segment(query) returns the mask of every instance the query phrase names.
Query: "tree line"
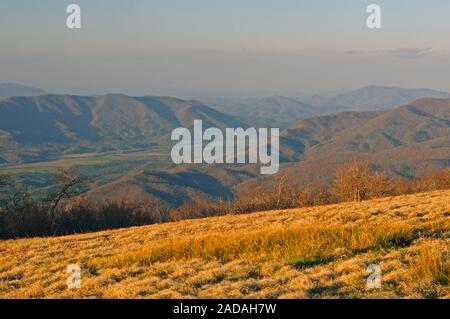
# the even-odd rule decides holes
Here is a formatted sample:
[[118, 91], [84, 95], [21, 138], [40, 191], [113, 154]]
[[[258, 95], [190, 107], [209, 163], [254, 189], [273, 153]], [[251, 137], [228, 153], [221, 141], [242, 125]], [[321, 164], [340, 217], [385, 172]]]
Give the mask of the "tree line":
[[395, 179], [386, 173], [375, 170], [369, 162], [355, 160], [336, 169], [331, 183], [314, 183], [306, 187], [297, 187], [293, 185], [293, 180], [283, 175], [270, 187], [253, 188], [230, 201], [218, 200], [191, 200], [176, 208], [167, 207], [138, 193], [115, 196], [93, 202], [84, 200], [83, 194], [89, 189], [89, 181], [73, 171], [67, 170], [58, 170], [53, 177], [53, 186], [48, 189], [45, 194], [37, 199], [29, 189], [25, 187], [12, 175], [0, 175], [0, 238], [10, 238], [55, 236], [145, 225], [173, 221], [231, 214], [243, 214], [253, 212], [324, 205], [348, 201], [363, 201], [369, 199], [450, 188], [450, 169], [433, 172], [421, 178], [408, 181]]

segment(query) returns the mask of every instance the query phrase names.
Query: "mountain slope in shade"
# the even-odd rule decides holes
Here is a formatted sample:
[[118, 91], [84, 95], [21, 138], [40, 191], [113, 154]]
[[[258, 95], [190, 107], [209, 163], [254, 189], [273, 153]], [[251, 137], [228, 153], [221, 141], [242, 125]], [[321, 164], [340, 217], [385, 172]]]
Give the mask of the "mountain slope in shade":
[[0, 83], [0, 97], [21, 96], [36, 96], [45, 94], [46, 92], [38, 88], [33, 87], [19, 84], [11, 83]]
[[48, 95], [36, 97], [15, 97], [0, 99], [0, 149], [2, 153], [21, 151], [25, 153], [21, 158], [27, 160], [26, 152], [37, 158], [50, 154], [62, 154], [67, 152], [122, 150], [155, 146], [166, 146], [170, 144], [170, 132], [177, 127], [191, 128], [195, 119], [202, 120], [204, 127], [246, 127], [246, 124], [231, 116], [219, 112], [196, 101], [188, 101], [167, 97], [131, 97], [120, 94], [111, 94], [103, 96], [92, 97], [61, 95]]
[[319, 154], [333, 154], [345, 152], [377, 153], [407, 145], [417, 144], [441, 138], [450, 138], [450, 99], [435, 99], [425, 98], [395, 109], [379, 113], [375, 117], [339, 132], [331, 139], [323, 142], [321, 145], [311, 149], [311, 152]]
[[290, 161], [301, 159], [306, 150], [314, 146], [333, 139], [335, 135], [342, 131], [365, 123], [369, 120], [378, 116], [381, 112], [364, 112], [348, 111], [340, 113], [320, 116], [295, 122], [281, 133], [281, 142], [282, 158], [286, 158]]
[[[295, 154], [300, 161], [293, 163], [287, 163], [280, 169], [280, 174], [290, 176], [299, 184], [306, 185], [318, 180], [330, 181], [335, 168], [348, 162], [355, 158], [367, 160], [397, 176], [408, 178], [419, 176], [431, 170], [445, 168], [450, 166], [450, 99], [437, 99], [425, 98], [392, 110], [371, 112], [347, 112], [300, 121], [292, 125], [282, 133], [283, 137], [293, 143], [300, 143], [301, 156]], [[239, 187], [247, 188], [252, 187], [252, 180]], [[272, 178], [266, 177], [269, 183]], [[286, 145], [281, 149], [286, 151]]]
[[137, 190], [146, 197], [157, 200], [167, 205], [174, 206], [178, 206], [186, 202], [197, 200], [201, 201], [215, 199], [229, 200], [235, 197], [233, 190], [234, 186], [239, 184], [246, 180], [259, 176], [259, 171], [257, 167], [213, 165], [181, 165], [179, 166], [173, 166], [165, 170], [155, 170], [150, 167], [145, 167], [133, 173], [127, 175], [114, 182], [95, 188], [83, 196], [86, 201], [95, 201], [99, 198], [105, 197], [110, 198], [121, 197], [118, 195], [131, 188]]
[[302, 99], [307, 103], [317, 106], [326, 108], [328, 110], [332, 110], [339, 111], [351, 109], [356, 110], [376, 110], [392, 108], [409, 103], [421, 98], [450, 98], [450, 93], [427, 89], [412, 89], [392, 87], [382, 86], [368, 86], [355, 91], [342, 94], [329, 98], [321, 98], [316, 96]]
[[246, 99], [242, 100], [236, 99], [206, 99], [205, 102], [212, 107], [221, 112], [233, 115], [254, 126], [277, 127], [284, 128], [293, 121], [311, 117], [320, 114], [317, 108], [292, 98], [281, 96], [273, 96], [260, 99]]

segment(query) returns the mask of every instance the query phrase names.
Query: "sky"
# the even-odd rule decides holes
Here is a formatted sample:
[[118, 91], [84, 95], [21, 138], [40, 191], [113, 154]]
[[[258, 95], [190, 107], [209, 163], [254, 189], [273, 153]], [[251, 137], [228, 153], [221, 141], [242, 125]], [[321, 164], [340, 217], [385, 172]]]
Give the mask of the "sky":
[[[50, 92], [80, 94], [126, 93], [132, 95], [169, 95], [183, 97], [263, 96], [276, 94], [295, 95], [311, 94], [357, 88], [374, 84], [407, 87], [427, 87], [450, 92], [450, 1], [446, 0], [269, 0], [69, 0], [0, 0], [0, 82], [13, 82], [35, 86]], [[382, 11], [382, 28], [378, 30], [368, 29], [366, 7], [372, 3], [380, 4]], [[66, 7], [72, 3], [80, 4], [82, 29], [68, 29]]]

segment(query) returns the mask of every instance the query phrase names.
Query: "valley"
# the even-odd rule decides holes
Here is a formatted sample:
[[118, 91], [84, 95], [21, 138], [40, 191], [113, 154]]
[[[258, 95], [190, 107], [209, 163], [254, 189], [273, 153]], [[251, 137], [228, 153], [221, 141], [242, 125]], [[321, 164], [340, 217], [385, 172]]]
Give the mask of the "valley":
[[[310, 118], [296, 120], [295, 115], [280, 133], [280, 172], [272, 177], [258, 177], [259, 164], [173, 164], [170, 158], [170, 150], [174, 145], [169, 132], [179, 127], [193, 128], [194, 120], [202, 120], [205, 129], [235, 127], [247, 128], [251, 125], [199, 102], [166, 97], [129, 97], [120, 93], [96, 97], [48, 95], [36, 97], [13, 97], [0, 100], [0, 163], [0, 172], [14, 174], [31, 188], [44, 190], [52, 184], [51, 173], [60, 168], [74, 169], [91, 180], [91, 192], [97, 196], [108, 188], [108, 196], [114, 196], [114, 192], [130, 186], [139, 188], [143, 193], [167, 205], [176, 207], [191, 199], [213, 200], [234, 198], [243, 189], [262, 183], [269, 185], [277, 182], [278, 176], [290, 176], [290, 181], [299, 186], [306, 186], [318, 181], [328, 183], [334, 168], [356, 158], [367, 160], [390, 174], [407, 180], [450, 165], [450, 99], [423, 98], [405, 105], [376, 111], [348, 111], [312, 116], [312, 113], [301, 113]], [[268, 108], [257, 106], [276, 122], [277, 117], [275, 100], [286, 101], [280, 97], [272, 97]], [[360, 99], [366, 95], [372, 101], [378, 89], [370, 88], [367, 94], [355, 93]], [[385, 103], [391, 102], [396, 90], [384, 88], [381, 92], [390, 91]], [[431, 92], [408, 91], [413, 98]], [[291, 98], [284, 107], [298, 107]], [[204, 181], [209, 181], [214, 187], [210, 188], [201, 186]], [[404, 96], [405, 92], [400, 89], [398, 94]], [[262, 120], [257, 127], [268, 123]], [[376, 99], [383, 101], [383, 94]], [[34, 119], [30, 123], [23, 118]]]

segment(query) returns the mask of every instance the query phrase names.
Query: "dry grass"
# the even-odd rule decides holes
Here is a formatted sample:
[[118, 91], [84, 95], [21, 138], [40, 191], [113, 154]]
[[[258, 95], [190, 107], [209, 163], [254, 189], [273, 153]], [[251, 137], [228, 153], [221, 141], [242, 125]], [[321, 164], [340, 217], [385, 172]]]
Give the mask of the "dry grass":
[[[420, 297], [449, 298], [450, 250], [450, 191], [434, 192], [387, 198], [359, 203], [351, 203], [283, 211], [264, 212], [246, 215], [218, 217], [65, 237], [0, 241], [0, 297], [13, 298], [212, 298], [355, 298]], [[65, 268], [71, 263], [78, 263], [82, 268], [82, 287], [78, 290], [67, 289]], [[367, 266], [374, 263], [379, 264], [382, 270], [382, 289], [366, 289]]]
[[412, 278], [418, 281], [433, 282], [437, 282], [443, 285], [449, 285], [450, 281], [450, 251], [448, 246], [439, 241], [432, 241], [421, 245], [413, 256], [410, 261], [410, 270]]

